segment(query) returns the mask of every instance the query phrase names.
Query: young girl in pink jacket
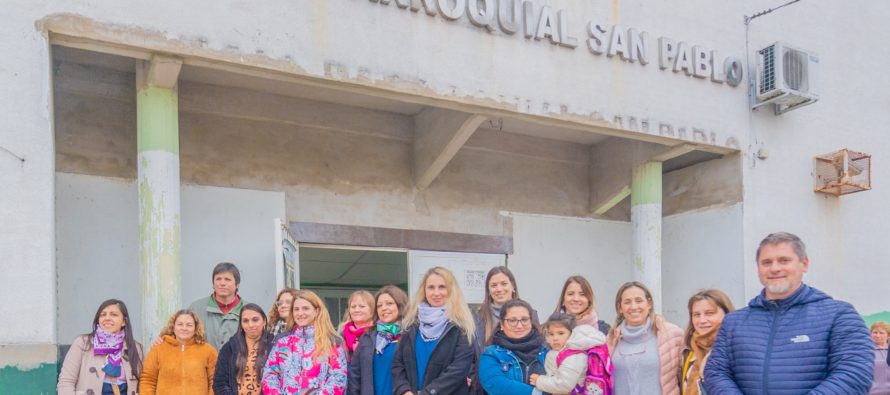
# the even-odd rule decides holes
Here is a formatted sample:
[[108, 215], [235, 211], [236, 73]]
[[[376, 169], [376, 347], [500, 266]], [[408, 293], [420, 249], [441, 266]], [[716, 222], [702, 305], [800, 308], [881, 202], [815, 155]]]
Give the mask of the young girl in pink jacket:
[[567, 314], [557, 313], [552, 315], [543, 327], [550, 350], [546, 355], [545, 364], [546, 375], [532, 375], [530, 381], [538, 390], [555, 395], [587, 393], [585, 389], [588, 369], [588, 350], [605, 344], [605, 335], [591, 325], [580, 325], [576, 326], [574, 317]]

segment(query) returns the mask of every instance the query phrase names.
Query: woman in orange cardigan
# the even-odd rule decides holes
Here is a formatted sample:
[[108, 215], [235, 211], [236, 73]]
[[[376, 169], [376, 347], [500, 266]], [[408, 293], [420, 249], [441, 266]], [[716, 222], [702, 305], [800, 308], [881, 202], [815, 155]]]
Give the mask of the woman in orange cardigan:
[[188, 310], [180, 310], [170, 318], [165, 329], [161, 332], [162, 342], [150, 350], [144, 362], [143, 370], [140, 380], [140, 395], [169, 394], [186, 395], [213, 394], [211, 387], [218, 352], [205, 340], [204, 329], [196, 314]]
[[613, 382], [615, 394], [628, 395], [680, 395], [677, 373], [683, 345], [684, 331], [677, 326], [668, 322], [654, 312], [654, 302], [651, 292], [640, 282], [627, 282], [619, 288], [615, 302], [617, 317], [615, 325], [610, 332], [608, 342], [614, 369]]

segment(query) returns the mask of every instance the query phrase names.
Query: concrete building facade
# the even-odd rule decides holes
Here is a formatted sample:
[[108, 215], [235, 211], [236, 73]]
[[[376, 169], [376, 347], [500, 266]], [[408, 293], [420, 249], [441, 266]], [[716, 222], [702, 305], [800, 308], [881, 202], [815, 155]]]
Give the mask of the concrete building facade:
[[[720, 287], [740, 306], [761, 290], [754, 266], [756, 244], [768, 233], [782, 230], [799, 234], [808, 245], [812, 266], [804, 281], [853, 304], [866, 317], [890, 311], [880, 290], [890, 279], [883, 243], [890, 228], [888, 177], [890, 85], [877, 74], [890, 60], [880, 41], [890, 4], [875, 0], [853, 7], [840, 2], [740, 1], [717, 5], [704, 1], [380, 0], [156, 2], [83, 1], [47, 2], [12, 0], [0, 11], [2, 114], [6, 126], [0, 130], [0, 296], [8, 322], [0, 327], [0, 393], [52, 393], [63, 347], [88, 328], [96, 306], [112, 296], [126, 301], [144, 342], [167, 313], [210, 292], [210, 269], [216, 261], [235, 261], [243, 270], [243, 297], [269, 307], [282, 280], [275, 221], [286, 223], [300, 249], [296, 282], [305, 287], [333, 290], [378, 285], [368, 280], [391, 264], [406, 273], [387, 279], [407, 287], [426, 262], [463, 262], [465, 280], [471, 283], [477, 266], [503, 261], [515, 272], [522, 293], [539, 311], [550, 313], [565, 277], [581, 273], [593, 283], [601, 318], [614, 319], [613, 294], [623, 282], [639, 278], [656, 290], [656, 308], [677, 324], [686, 324], [686, 299], [697, 288]], [[819, 102], [777, 116], [769, 105], [752, 110], [758, 50], [780, 41], [818, 54], [818, 72], [809, 75]], [[871, 190], [839, 197], [814, 192], [814, 157], [843, 148], [872, 154]]]

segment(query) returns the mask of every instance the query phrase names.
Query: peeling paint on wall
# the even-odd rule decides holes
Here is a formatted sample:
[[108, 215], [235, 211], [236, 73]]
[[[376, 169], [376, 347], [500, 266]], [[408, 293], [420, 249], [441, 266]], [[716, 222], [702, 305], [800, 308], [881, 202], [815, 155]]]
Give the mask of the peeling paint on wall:
[[57, 348], [54, 344], [23, 344], [19, 345], [0, 345], [0, 394], [7, 395], [14, 395], [55, 394], [55, 387], [57, 376], [57, 366], [56, 362]]
[[57, 364], [42, 364], [32, 369], [22, 369], [12, 366], [6, 366], [0, 367], [0, 393], [7, 395], [31, 395], [56, 394], [57, 368]]
[[137, 124], [139, 223], [139, 251], [140, 255], [143, 329], [142, 338], [147, 342], [152, 341], [166, 323], [168, 316], [181, 307], [181, 279], [180, 178], [178, 104], [177, 93], [174, 89], [147, 87], [137, 91]]

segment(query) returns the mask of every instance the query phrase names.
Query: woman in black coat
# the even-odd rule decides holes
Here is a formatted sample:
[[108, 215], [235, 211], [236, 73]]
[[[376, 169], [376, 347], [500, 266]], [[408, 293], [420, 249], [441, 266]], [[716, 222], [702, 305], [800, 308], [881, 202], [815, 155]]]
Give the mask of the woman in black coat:
[[273, 337], [267, 328], [267, 318], [261, 307], [250, 302], [241, 309], [239, 330], [221, 349], [218, 356], [212, 386], [215, 395], [258, 395], [262, 393], [261, 381], [263, 368], [273, 344]]
[[472, 344], [475, 327], [472, 316], [452, 273], [443, 267], [434, 267], [426, 272], [412, 304], [407, 313], [403, 324], [405, 328], [392, 363], [393, 395], [465, 395], [469, 393], [467, 379], [473, 362], [474, 352]]
[[401, 328], [400, 324], [408, 304], [408, 298], [404, 291], [393, 285], [388, 285], [381, 288], [374, 296], [374, 325], [361, 336], [348, 367], [348, 376], [347, 395], [362, 395], [393, 394], [392, 363], [399, 342], [401, 338]]

